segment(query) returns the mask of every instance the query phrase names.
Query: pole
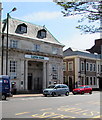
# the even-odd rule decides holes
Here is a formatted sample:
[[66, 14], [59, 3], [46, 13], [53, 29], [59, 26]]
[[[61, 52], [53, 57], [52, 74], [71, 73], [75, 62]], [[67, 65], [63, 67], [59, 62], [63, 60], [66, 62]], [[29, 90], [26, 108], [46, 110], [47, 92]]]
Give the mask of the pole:
[[84, 67], [85, 79], [85, 85], [86, 83], [86, 58], [84, 61]]
[[8, 37], [9, 25], [9, 13], [7, 13], [7, 36], [6, 49], [6, 75], [8, 75]]

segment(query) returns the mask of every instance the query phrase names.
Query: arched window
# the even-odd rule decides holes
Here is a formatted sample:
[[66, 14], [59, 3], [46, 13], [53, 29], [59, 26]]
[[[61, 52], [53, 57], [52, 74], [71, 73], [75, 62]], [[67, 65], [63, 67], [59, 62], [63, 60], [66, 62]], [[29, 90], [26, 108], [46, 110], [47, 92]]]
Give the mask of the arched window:
[[24, 22], [23, 24], [19, 24], [17, 27], [16, 31], [15, 32], [20, 34], [27, 33], [27, 26]]
[[38, 31], [37, 36], [37, 37], [41, 39], [46, 38], [46, 30], [44, 29], [42, 29]]

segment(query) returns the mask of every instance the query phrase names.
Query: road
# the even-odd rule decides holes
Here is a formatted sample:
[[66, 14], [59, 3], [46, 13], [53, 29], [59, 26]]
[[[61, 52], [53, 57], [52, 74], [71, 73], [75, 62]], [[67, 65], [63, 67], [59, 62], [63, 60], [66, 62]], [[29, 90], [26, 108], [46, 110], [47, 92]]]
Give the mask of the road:
[[2, 102], [2, 117], [5, 118], [88, 118], [100, 118], [100, 92], [94, 91], [92, 95], [88, 94], [80, 95], [73, 95], [71, 94], [68, 96], [48, 97], [36, 97], [18, 98], [11, 98], [6, 101], [1, 101], [0, 102]]

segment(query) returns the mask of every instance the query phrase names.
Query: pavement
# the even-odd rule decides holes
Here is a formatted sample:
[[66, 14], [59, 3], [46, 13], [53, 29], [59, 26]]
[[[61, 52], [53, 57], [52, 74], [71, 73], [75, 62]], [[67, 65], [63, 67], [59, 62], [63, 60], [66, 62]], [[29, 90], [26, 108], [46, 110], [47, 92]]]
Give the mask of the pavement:
[[38, 97], [39, 96], [40, 97], [44, 95], [42, 94], [16, 94], [18, 95], [13, 95], [13, 98], [17, 98], [24, 97]]
[[[42, 94], [16, 94], [18, 95], [13, 95], [13, 99], [14, 98], [27, 97], [42, 97], [44, 95]], [[95, 93], [99, 92], [101, 91], [92, 91]], [[70, 92], [69, 95], [72, 95], [74, 93]]]

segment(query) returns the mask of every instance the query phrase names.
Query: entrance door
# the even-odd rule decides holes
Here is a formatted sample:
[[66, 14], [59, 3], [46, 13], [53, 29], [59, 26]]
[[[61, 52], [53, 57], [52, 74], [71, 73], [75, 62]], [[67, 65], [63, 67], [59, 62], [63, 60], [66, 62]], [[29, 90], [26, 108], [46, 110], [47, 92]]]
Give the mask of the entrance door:
[[41, 78], [38, 77], [34, 79], [34, 89], [35, 91], [39, 91], [39, 93], [42, 89], [42, 82]]
[[102, 89], [102, 77], [100, 77], [99, 80], [99, 89]]
[[32, 74], [31, 74], [29, 75], [28, 76], [28, 90], [32, 90]]
[[69, 77], [69, 88], [71, 92], [72, 90], [72, 77]]

